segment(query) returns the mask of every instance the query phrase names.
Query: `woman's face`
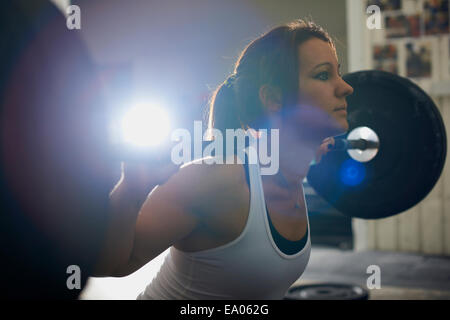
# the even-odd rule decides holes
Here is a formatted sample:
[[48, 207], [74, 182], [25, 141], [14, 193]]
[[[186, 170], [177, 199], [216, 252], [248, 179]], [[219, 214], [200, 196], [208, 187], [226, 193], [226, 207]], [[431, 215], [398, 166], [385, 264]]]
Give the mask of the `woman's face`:
[[353, 93], [353, 88], [349, 85], [341, 78], [336, 53], [332, 46], [326, 42], [316, 38], [312, 38], [299, 46], [299, 59], [300, 63], [299, 78], [299, 102], [296, 115], [293, 119], [296, 123], [297, 128], [304, 128], [307, 133], [313, 134], [318, 138], [333, 136], [344, 133], [348, 130], [346, 97]]

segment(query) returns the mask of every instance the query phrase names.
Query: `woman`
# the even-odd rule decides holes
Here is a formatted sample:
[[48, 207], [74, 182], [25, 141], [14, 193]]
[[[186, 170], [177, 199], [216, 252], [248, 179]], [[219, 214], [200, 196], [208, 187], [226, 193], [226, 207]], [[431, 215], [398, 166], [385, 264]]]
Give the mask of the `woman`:
[[349, 128], [346, 118], [346, 98], [353, 90], [340, 76], [335, 48], [331, 39], [325, 31], [313, 23], [299, 20], [272, 30], [250, 43], [240, 56], [233, 74], [216, 90], [210, 105], [209, 126], [220, 130], [240, 128], [250, 129], [254, 135], [260, 129], [279, 129], [279, 171], [274, 175], [260, 175], [260, 164], [238, 164], [236, 155], [233, 164], [189, 164], [184, 166], [166, 182], [153, 189], [141, 207], [141, 202], [153, 180], [153, 185], [164, 179], [164, 173], [159, 177], [134, 177], [125, 170], [121, 180], [111, 195], [113, 213], [107, 245], [99, 268], [104, 275], [124, 276], [132, 273], [171, 246], [170, 251], [158, 275], [138, 298], [143, 299], [282, 299], [291, 284], [300, 277], [309, 259], [310, 243], [308, 219], [302, 183], [315, 156], [323, 153], [326, 145], [333, 141], [325, 138], [343, 133]]

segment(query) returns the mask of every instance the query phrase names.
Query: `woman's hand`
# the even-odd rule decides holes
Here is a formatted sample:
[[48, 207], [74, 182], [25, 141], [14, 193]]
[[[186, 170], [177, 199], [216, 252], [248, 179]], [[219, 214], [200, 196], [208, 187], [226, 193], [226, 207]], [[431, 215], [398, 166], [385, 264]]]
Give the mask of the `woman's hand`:
[[167, 153], [158, 153], [147, 159], [135, 160], [132, 162], [121, 162], [122, 172], [121, 178], [110, 194], [110, 211], [109, 220], [103, 247], [93, 273], [97, 276], [114, 276], [117, 269], [122, 266], [127, 265], [132, 253], [134, 242], [137, 217], [142, 206], [149, 194], [156, 186], [164, 183], [178, 170], [178, 166], [172, 163]]
[[146, 192], [150, 192], [156, 185], [160, 185], [166, 182], [172, 175], [178, 171], [179, 166], [174, 164], [171, 160], [171, 148], [172, 144], [168, 144], [161, 147], [153, 153], [149, 152], [145, 155], [143, 154], [141, 159], [137, 159], [132, 161], [128, 161], [122, 162], [122, 170], [121, 181], [130, 189], [139, 193]]
[[320, 162], [323, 156], [324, 155], [329, 152], [329, 145], [334, 145], [335, 143], [335, 141], [333, 137], [328, 137], [322, 141], [322, 143], [316, 152], [315, 162], [316, 164]]

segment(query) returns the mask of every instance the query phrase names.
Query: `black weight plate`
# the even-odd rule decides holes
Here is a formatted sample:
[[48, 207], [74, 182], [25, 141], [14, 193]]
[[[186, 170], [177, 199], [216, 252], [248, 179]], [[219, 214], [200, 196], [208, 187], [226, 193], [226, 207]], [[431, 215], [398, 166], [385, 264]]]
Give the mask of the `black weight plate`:
[[81, 289], [93, 274], [104, 240], [106, 229], [110, 216], [108, 212], [109, 194], [118, 178], [115, 174], [120, 173], [120, 162], [117, 166], [109, 153], [108, 124], [103, 118], [111, 109], [102, 101], [101, 88], [95, 65], [79, 32], [66, 30], [66, 18], [55, 5], [46, 0], [2, 0], [0, 14], [0, 104], [2, 137], [0, 163], [0, 248], [0, 298], [30, 300], [76, 299], [82, 291], [77, 289], [70, 290], [67, 284], [75, 273], [67, 272], [69, 265], [76, 265], [81, 269], [80, 279]]
[[349, 131], [365, 125], [375, 131], [380, 141], [380, 148], [375, 158], [365, 163], [356, 162], [344, 151], [329, 152], [320, 163], [311, 167], [307, 178], [310, 185], [327, 201], [344, 214], [354, 217], [373, 219], [388, 217], [404, 211], [419, 203], [433, 188], [441, 174], [445, 161], [447, 147], [445, 128], [439, 111], [430, 97], [422, 89], [407, 79], [384, 71], [362, 71], [345, 75], [343, 79], [354, 88], [354, 93], [347, 98]]
[[348, 284], [326, 283], [321, 284], [301, 285], [290, 288], [285, 296], [285, 300], [368, 300], [369, 296], [368, 291], [359, 286]]

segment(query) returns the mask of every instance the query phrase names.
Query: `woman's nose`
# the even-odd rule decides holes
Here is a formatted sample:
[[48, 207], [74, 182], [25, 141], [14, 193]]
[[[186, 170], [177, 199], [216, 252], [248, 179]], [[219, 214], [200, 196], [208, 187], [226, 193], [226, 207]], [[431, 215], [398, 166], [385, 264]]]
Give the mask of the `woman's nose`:
[[341, 78], [340, 77], [340, 82], [338, 87], [337, 90], [337, 96], [340, 97], [344, 97], [348, 96], [352, 94], [354, 90], [352, 86], [351, 86]]

